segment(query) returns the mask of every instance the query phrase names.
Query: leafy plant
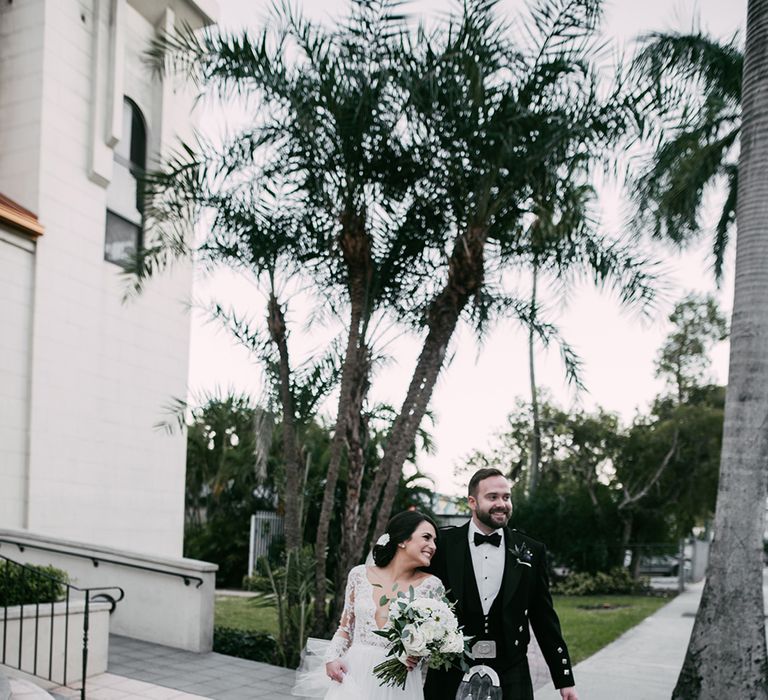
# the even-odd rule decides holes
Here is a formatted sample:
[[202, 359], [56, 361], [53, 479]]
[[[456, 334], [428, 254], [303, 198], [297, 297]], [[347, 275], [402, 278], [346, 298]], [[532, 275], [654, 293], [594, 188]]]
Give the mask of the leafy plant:
[[69, 582], [69, 577], [66, 572], [49, 565], [45, 566], [26, 564], [22, 566], [14, 562], [2, 561], [0, 565], [0, 606], [8, 606], [56, 602], [64, 597], [65, 584]]
[[278, 568], [273, 567], [268, 558], [263, 557], [258, 560], [258, 571], [269, 584], [271, 595], [266, 595], [256, 599], [258, 605], [274, 607], [277, 613], [278, 623], [278, 651], [277, 660], [282, 666], [297, 667], [300, 657], [301, 651], [307, 639], [309, 627], [312, 622], [315, 560], [314, 553], [311, 547], [306, 546], [299, 550], [286, 550], [284, 564]]

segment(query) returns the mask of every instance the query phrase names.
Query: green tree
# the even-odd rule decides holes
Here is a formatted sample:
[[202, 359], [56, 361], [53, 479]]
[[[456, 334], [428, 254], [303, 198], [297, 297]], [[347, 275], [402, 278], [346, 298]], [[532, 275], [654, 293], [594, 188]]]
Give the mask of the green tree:
[[[525, 245], [526, 216], [534, 212], [541, 183], [567, 181], [572, 188], [589, 182], [589, 168], [627, 129], [633, 115], [619, 84], [610, 95], [597, 89], [599, 0], [541, 0], [531, 9], [529, 26], [514, 38], [496, 17], [494, 0], [469, 0], [434, 33], [408, 34], [392, 3], [361, 1], [353, 3], [350, 18], [327, 31], [284, 9], [259, 37], [225, 35], [213, 30], [169, 36], [157, 42], [151, 55], [157, 69], [172, 64], [198, 83], [203, 93], [255, 96], [260, 108], [252, 127], [219, 149], [201, 141], [183, 147], [164, 171], [148, 179], [150, 242], [137, 267], [139, 281], [179, 256], [191, 253], [190, 225], [206, 210], [214, 210], [210, 234], [196, 254], [257, 274], [279, 271], [278, 258], [311, 280], [323, 302], [347, 317], [339, 396], [321, 516], [317, 525], [316, 626], [323, 628], [328, 535], [337, 495], [336, 484], [345, 458], [349, 468], [341, 555], [333, 563], [359, 561], [371, 530], [381, 531], [392, 511], [404, 462], [412, 450], [456, 325], [463, 319], [482, 331], [502, 315], [511, 314], [536, 325], [543, 337], [552, 337], [554, 329], [531, 318], [528, 306], [504, 289], [504, 269]], [[372, 480], [364, 491], [364, 464], [358, 431], [372, 366], [374, 321], [382, 317], [410, 322], [423, 335], [423, 348]], [[594, 265], [595, 281], [609, 280], [603, 265]], [[595, 248], [593, 258], [598, 262], [607, 251]]]
[[[511, 311], [532, 324], [528, 305], [505, 291], [503, 273], [510, 258], [525, 247], [526, 215], [535, 210], [537, 186], [545, 177], [561, 183], [565, 171], [570, 171], [569, 186], [587, 183], [589, 168], [626, 130], [633, 115], [619, 85], [610, 96], [598, 93], [596, 76], [597, 36], [602, 4], [598, 1], [543, 0], [531, 6], [523, 31], [516, 33], [497, 19], [494, 0], [472, 0], [463, 4], [463, 11], [435, 33], [419, 32], [403, 55], [407, 62], [400, 71], [408, 92], [407, 119], [431, 170], [429, 194], [447, 218], [447, 235], [437, 241], [433, 267], [422, 277], [421, 288], [429, 293], [424, 303], [415, 305], [423, 321], [424, 337], [418, 361], [375, 479], [362, 510], [364, 522], [379, 508], [375, 530], [382, 530], [390, 513], [397, 483], [395, 477], [411, 444], [442, 368], [454, 330], [462, 319], [472, 322], [479, 333], [500, 316]], [[554, 329], [537, 324], [545, 338]], [[596, 280], [606, 280], [605, 270], [598, 270]], [[417, 288], [414, 299], [424, 298]]]
[[633, 184], [632, 189], [637, 206], [637, 226], [659, 239], [685, 245], [701, 236], [705, 195], [709, 192], [725, 191], [713, 240], [714, 271], [717, 281], [722, 277], [724, 256], [735, 225], [738, 182], [737, 164], [742, 118], [741, 111], [743, 54], [736, 38], [723, 42], [703, 33], [656, 32], [641, 38], [642, 48], [635, 61], [639, 86], [648, 106], [657, 117], [652, 133], [656, 138], [654, 154]]
[[[601, 287], [611, 287], [618, 292], [621, 303], [626, 307], [636, 307], [646, 312], [653, 301], [654, 263], [622, 241], [611, 241], [601, 230], [595, 212], [593, 187], [577, 181], [572, 183], [573, 172], [567, 171], [557, 179], [546, 173], [539, 172], [534, 203], [534, 217], [524, 238], [526, 250], [515, 250], [506, 262], [530, 268], [532, 281], [530, 299], [528, 346], [529, 375], [532, 410], [530, 464], [527, 489], [533, 493], [538, 486], [541, 455], [541, 428], [535, 366], [535, 351], [539, 335], [536, 331], [536, 323], [542, 315], [539, 299], [539, 288], [543, 281], [559, 289], [560, 296], [565, 296], [575, 284], [586, 279]], [[578, 390], [583, 388], [578, 373], [580, 361], [572, 349], [562, 338], [558, 338], [567, 378]]]
[[[711, 471], [713, 460], [719, 459], [722, 406], [711, 400], [718, 392], [701, 388], [711, 363], [710, 352], [712, 347], [727, 337], [727, 324], [714, 299], [691, 294], [676, 304], [668, 319], [673, 327], [659, 351], [656, 363], [656, 376], [665, 378], [673, 392], [672, 398], [658, 398], [650, 416], [638, 416], [628, 432], [616, 469], [621, 492], [618, 508], [624, 525], [623, 547], [641, 544], [644, 535], [647, 542], [666, 540], [674, 533], [679, 537], [687, 535], [693, 522], [686, 528], [656, 527], [659, 521], [690, 523], [690, 512], [703, 516], [711, 510], [713, 497]], [[674, 509], [699, 481], [698, 498], [687, 499], [688, 508]], [[634, 547], [631, 566], [635, 574], [639, 565], [640, 548]]]
[[672, 547], [683, 537], [689, 535], [694, 525], [705, 525], [713, 515], [717, 484], [722, 432], [724, 391], [720, 386], [701, 386], [690, 389], [685, 403], [679, 403], [676, 397], [658, 397], [650, 414], [637, 416], [624, 435], [614, 463], [617, 511], [622, 522], [621, 553], [632, 547], [631, 570], [636, 576], [643, 544], [668, 543]]
[[759, 700], [768, 698], [768, 657], [766, 646], [763, 589], [763, 537], [767, 491], [768, 435], [768, 309], [764, 303], [768, 292], [768, 232], [765, 225], [768, 214], [768, 179], [764, 176], [768, 165], [768, 0], [749, 0], [743, 78], [743, 124], [738, 170], [737, 240], [734, 303], [732, 319], [729, 382], [726, 393], [725, 421], [713, 539], [704, 590], [681, 673], [672, 696], [677, 699], [741, 697]]
[[678, 402], [682, 404], [687, 398], [691, 390], [705, 382], [705, 374], [711, 364], [709, 354], [713, 346], [718, 342], [726, 339], [728, 331], [726, 321], [713, 297], [702, 297], [691, 294], [677, 304], [668, 319], [674, 329], [668, 336], [658, 355], [656, 362], [656, 376], [665, 378], [672, 387]]
[[[204, 208], [216, 211], [210, 237], [197, 252], [258, 274], [282, 252], [287, 256], [291, 273], [300, 273], [313, 282], [325, 315], [346, 313], [346, 340], [342, 354], [340, 388], [321, 516], [316, 527], [318, 625], [323, 625], [329, 525], [336, 508], [336, 485], [344, 459], [350, 471], [345, 502], [346, 523], [342, 553], [349, 550], [358, 528], [367, 533], [367, 521], [357, 518], [363, 467], [358, 428], [370, 380], [373, 322], [397, 309], [402, 302], [409, 271], [422, 258], [432, 230], [442, 218], [424, 207], [412, 189], [421, 174], [412, 150], [402, 144], [402, 95], [394, 85], [393, 54], [402, 23], [389, 1], [353, 1], [349, 17], [330, 30], [308, 22], [283, 3], [260, 36], [231, 36], [212, 29], [200, 34], [187, 32], [157, 40], [150, 54], [156, 68], [161, 69], [168, 63], [185, 72], [206, 94], [255, 96], [259, 110], [252, 126], [218, 149], [202, 142], [182, 147], [180, 156], [148, 182], [153, 203], [147, 219], [158, 228], [138, 267], [139, 275], [148, 275], [172, 257], [189, 253], [189, 231], [181, 232], [178, 225], [198, 219]], [[262, 220], [284, 224], [264, 227]]]
[[[267, 505], [254, 496], [254, 490], [261, 483], [269, 484], [271, 475], [267, 474], [266, 455], [270, 448], [272, 436], [256, 429], [263, 410], [255, 406], [248, 396], [230, 395], [221, 397], [205, 396], [201, 406], [191, 409], [191, 420], [187, 427], [187, 454], [185, 500], [185, 529], [184, 556], [218, 563], [217, 585], [239, 587], [247, 568], [250, 515], [259, 508]], [[189, 410], [184, 403], [174, 406], [175, 417], [162, 425], [170, 430], [176, 429], [178, 419], [183, 420]]]

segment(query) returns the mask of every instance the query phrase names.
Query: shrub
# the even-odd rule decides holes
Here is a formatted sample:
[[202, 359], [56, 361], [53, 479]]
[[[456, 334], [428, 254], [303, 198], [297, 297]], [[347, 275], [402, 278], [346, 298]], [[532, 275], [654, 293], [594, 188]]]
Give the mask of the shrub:
[[571, 574], [561, 581], [553, 585], [552, 592], [557, 594], [582, 596], [591, 595], [620, 594], [638, 594], [647, 593], [650, 589], [648, 578], [633, 579], [629, 571], [621, 567], [616, 567], [607, 572], [598, 572], [594, 574], [584, 573], [575, 573]]
[[242, 581], [242, 589], [246, 591], [266, 593], [273, 593], [273, 589], [268, 577], [255, 574], [252, 576], [245, 576]]
[[213, 636], [213, 650], [218, 653], [264, 663], [275, 664], [277, 659], [278, 649], [277, 642], [273, 636], [266, 633], [236, 629], [227, 627], [215, 626]]
[[66, 572], [51, 566], [27, 565], [22, 566], [15, 563], [3, 560], [0, 564], [0, 606], [9, 606], [25, 604], [46, 603], [56, 602], [64, 597], [64, 584], [70, 580]]

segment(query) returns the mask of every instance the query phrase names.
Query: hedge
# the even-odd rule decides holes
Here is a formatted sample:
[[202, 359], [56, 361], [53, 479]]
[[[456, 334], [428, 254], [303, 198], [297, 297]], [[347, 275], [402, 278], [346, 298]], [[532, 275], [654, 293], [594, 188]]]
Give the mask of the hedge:
[[1, 560], [0, 565], [0, 606], [11, 606], [24, 604], [49, 603], [63, 599], [65, 592], [65, 585], [70, 579], [66, 572], [51, 566], [28, 565], [21, 566], [12, 562]]
[[267, 633], [243, 630], [215, 625], [213, 635], [213, 651], [227, 655], [260, 662], [273, 664], [277, 663], [278, 643], [273, 636]]

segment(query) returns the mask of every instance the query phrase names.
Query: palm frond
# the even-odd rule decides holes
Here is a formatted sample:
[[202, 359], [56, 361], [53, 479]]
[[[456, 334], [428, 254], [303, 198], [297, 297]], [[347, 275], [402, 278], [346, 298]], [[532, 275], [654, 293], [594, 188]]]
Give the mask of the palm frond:
[[209, 317], [210, 321], [218, 323], [233, 336], [236, 341], [255, 356], [261, 359], [271, 357], [271, 340], [250, 321], [241, 316], [232, 308], [227, 309], [218, 303], [214, 303], [205, 309]]
[[657, 238], [666, 238], [681, 246], [701, 232], [700, 217], [704, 189], [728, 171], [728, 159], [738, 141], [739, 130], [735, 128], [712, 140], [707, 138], [711, 127], [707, 124], [700, 128], [680, 133], [658, 147], [648, 167], [636, 181], [635, 198], [639, 212], [638, 221], [639, 226], [649, 225], [652, 235]]
[[534, 52], [533, 65], [537, 67], [555, 63], [568, 62], [578, 58], [588, 47], [594, 50], [595, 35], [603, 15], [603, 2], [599, 0], [539, 0], [529, 3], [529, 11], [531, 22], [524, 25]]
[[681, 97], [695, 84], [704, 96], [717, 98], [733, 105], [741, 104], [741, 80], [743, 64], [743, 53], [735, 37], [724, 43], [703, 33], [653, 32], [640, 37], [640, 49], [633, 62], [634, 69], [646, 85], [653, 103], [662, 108], [662, 112], [673, 111], [679, 108]]
[[251, 37], [248, 33], [231, 34], [214, 27], [197, 30], [186, 24], [173, 33], [163, 33], [153, 39], [143, 58], [155, 73], [164, 76], [173, 73], [192, 83], [203, 93], [209, 92], [221, 98], [246, 94], [258, 88], [267, 89], [274, 95], [284, 99], [291, 81], [288, 71], [282, 59], [284, 37], [279, 36], [273, 41], [274, 36], [267, 28], [259, 36]]
[[735, 224], [738, 183], [738, 169], [734, 164], [726, 169], [728, 181], [727, 185], [728, 191], [715, 231], [715, 236], [713, 246], [714, 262], [713, 266], [715, 278], [718, 283], [722, 280], [724, 260], [731, 231]]

